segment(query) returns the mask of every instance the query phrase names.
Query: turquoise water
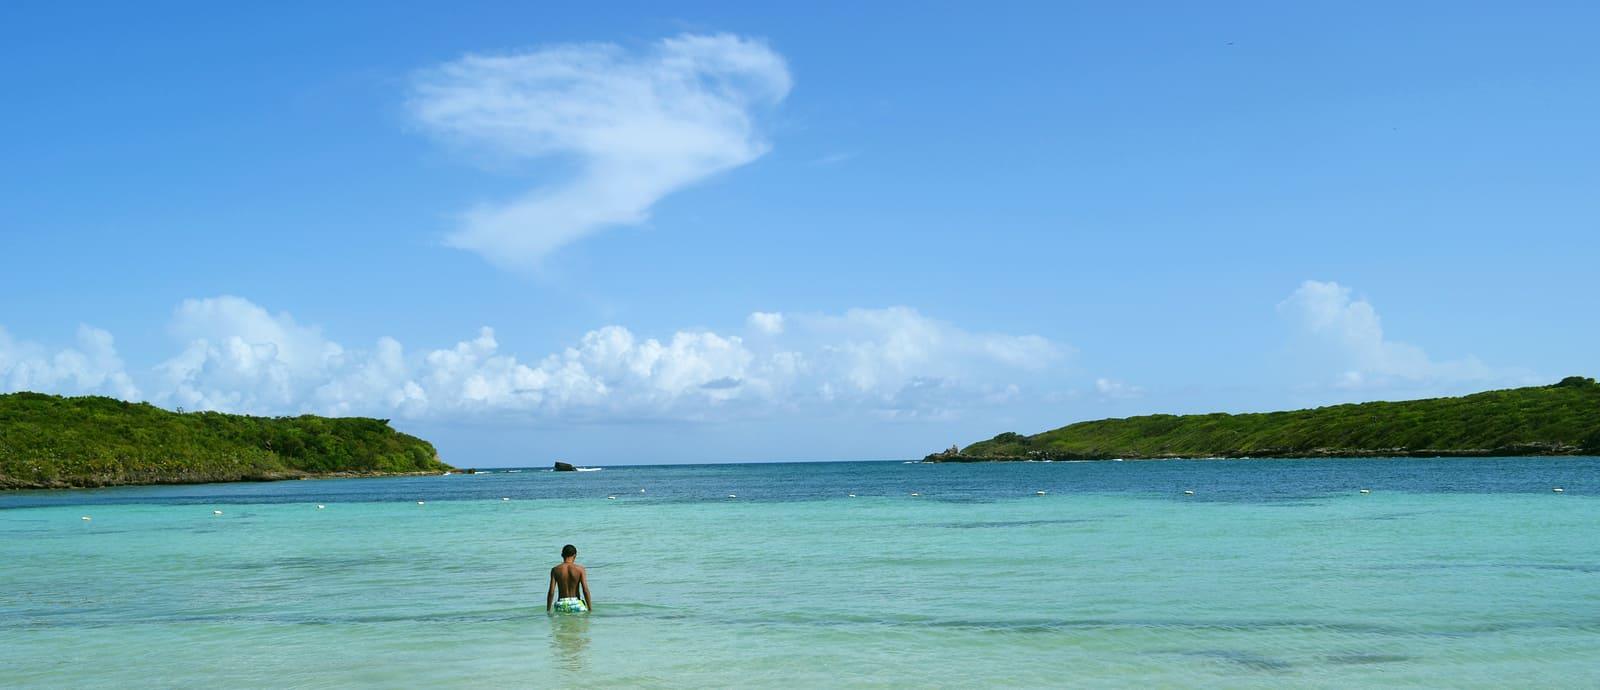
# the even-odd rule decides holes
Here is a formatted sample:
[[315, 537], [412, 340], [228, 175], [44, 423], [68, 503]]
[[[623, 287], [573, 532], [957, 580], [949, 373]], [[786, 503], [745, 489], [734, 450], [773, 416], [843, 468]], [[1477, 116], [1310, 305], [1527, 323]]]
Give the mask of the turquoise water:
[[[605, 686], [1310, 686], [1595, 687], [1600, 681], [1600, 459], [1528, 459], [1237, 461], [942, 465], [863, 463], [614, 468], [581, 474], [530, 471], [471, 476], [239, 484], [0, 494], [0, 686], [149, 687], [519, 686], [581, 683]], [[577, 543], [595, 586], [596, 611], [588, 617], [547, 617], [542, 609], [547, 571], [566, 542]]]

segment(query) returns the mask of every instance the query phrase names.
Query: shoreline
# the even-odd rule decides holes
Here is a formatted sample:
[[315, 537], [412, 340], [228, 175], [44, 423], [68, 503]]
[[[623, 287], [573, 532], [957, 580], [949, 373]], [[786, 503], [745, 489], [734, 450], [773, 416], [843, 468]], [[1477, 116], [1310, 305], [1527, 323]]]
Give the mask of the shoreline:
[[1390, 459], [1468, 457], [1581, 457], [1594, 455], [1581, 447], [1562, 444], [1532, 444], [1491, 449], [1316, 449], [1308, 450], [1264, 449], [1249, 452], [1233, 451], [1202, 453], [1168, 453], [1149, 455], [1133, 452], [1120, 454], [1035, 451], [1027, 455], [984, 456], [945, 452], [928, 455], [921, 462], [932, 463], [1036, 462], [1045, 461], [1181, 460], [1282, 459]]
[[232, 483], [261, 483], [300, 480], [436, 476], [442, 473], [434, 471], [385, 472], [350, 471], [335, 471], [322, 473], [300, 472], [280, 472], [222, 477], [216, 476], [179, 476], [132, 480], [88, 478], [42, 482], [22, 480], [6, 476], [0, 476], [0, 492], [13, 491], [43, 491], [74, 490], [134, 486], [186, 485]]

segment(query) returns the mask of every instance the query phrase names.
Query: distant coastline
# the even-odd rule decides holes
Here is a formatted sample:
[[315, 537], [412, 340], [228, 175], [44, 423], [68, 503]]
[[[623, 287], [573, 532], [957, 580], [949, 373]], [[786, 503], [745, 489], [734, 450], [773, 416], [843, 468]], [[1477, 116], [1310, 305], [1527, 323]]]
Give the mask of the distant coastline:
[[132, 403], [104, 397], [65, 397], [27, 392], [0, 395], [0, 489], [61, 489], [143, 484], [173, 484], [441, 474], [455, 469], [441, 461], [432, 443], [394, 430], [385, 419], [335, 418], [306, 415], [294, 417], [258, 417], [211, 412], [177, 413], [143, 403]]
[[1319, 459], [1349, 458], [1353, 459], [1471, 457], [1557, 457], [1600, 456], [1600, 449], [1586, 449], [1574, 446], [1515, 446], [1490, 449], [1412, 449], [1402, 448], [1380, 449], [1331, 449], [1295, 450], [1266, 448], [1248, 452], [1241, 451], [1208, 453], [1169, 453], [1146, 455], [1131, 451], [1123, 454], [1101, 453], [1043, 452], [1031, 455], [971, 455], [946, 451], [927, 455], [920, 462], [935, 463], [1030, 462], [1047, 461], [1180, 460]]
[[1483, 392], [1467, 396], [1398, 402], [1375, 402], [1340, 405], [1297, 411], [1242, 414], [1154, 415], [1083, 422], [1030, 436], [1007, 432], [988, 440], [927, 455], [923, 462], [997, 462], [1059, 460], [1245, 458], [1475, 457], [1600, 455], [1600, 386], [1594, 379], [1573, 376], [1553, 385]]
[[19, 481], [12, 477], [0, 475], [0, 491], [85, 489], [124, 486], [190, 485], [221, 483], [251, 483], [305, 480], [372, 478], [412, 476], [438, 476], [442, 471], [383, 472], [342, 471], [313, 473], [305, 472], [258, 473], [234, 475], [165, 475], [124, 479], [120, 477], [103, 478], [91, 477], [39, 482]]

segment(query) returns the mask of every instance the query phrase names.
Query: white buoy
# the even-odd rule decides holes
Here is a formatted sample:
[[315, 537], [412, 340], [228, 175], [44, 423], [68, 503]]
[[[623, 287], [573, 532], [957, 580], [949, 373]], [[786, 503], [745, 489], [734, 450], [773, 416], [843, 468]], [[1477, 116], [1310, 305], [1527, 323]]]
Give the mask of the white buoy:
[[726, 496], [730, 499], [736, 499], [738, 495], [734, 494], [731, 493]]
[[1191, 495], [1189, 496], [1195, 495], [1195, 492], [1192, 490], [1185, 490], [1183, 495]]
[[212, 514], [218, 516], [223, 515], [223, 511], [219, 510], [214, 510]]
[[856, 494], [852, 493], [848, 494], [848, 497], [856, 497]]
[[919, 497], [921, 494], [917, 492], [913, 492], [909, 495], [915, 497]]
[[502, 497], [501, 499], [503, 502], [508, 501], [511, 499], [508, 497]]
[[1035, 492], [1036, 495], [1043, 496], [1047, 494], [1047, 492], [1043, 490], [1039, 490]]
[[322, 510], [326, 507], [322, 504], [317, 504], [315, 509]]
[[83, 521], [90, 521], [93, 519], [89, 516], [82, 516], [81, 519]]
[[1560, 487], [1555, 487], [1551, 490], [1555, 493], [1564, 493], [1564, 488]]
[[642, 493], [646, 493], [646, 490], [643, 488], [641, 488], [639, 492]]
[[1359, 493], [1364, 494], [1370, 494], [1370, 490], [1368, 489], [1364, 489], [1364, 488], [1359, 490]]
[[419, 506], [424, 505], [425, 505], [425, 501], [418, 500], [417, 503]]
[[616, 500], [616, 496], [614, 495], [610, 495], [606, 497], [609, 500]]

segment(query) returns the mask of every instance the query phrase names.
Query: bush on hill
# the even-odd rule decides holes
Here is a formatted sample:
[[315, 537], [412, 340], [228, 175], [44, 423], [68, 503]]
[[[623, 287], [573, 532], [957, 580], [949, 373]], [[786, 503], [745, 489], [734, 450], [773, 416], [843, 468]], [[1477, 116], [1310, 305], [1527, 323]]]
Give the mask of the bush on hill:
[[391, 429], [387, 420], [307, 416], [267, 418], [209, 412], [177, 413], [143, 403], [132, 403], [104, 397], [64, 397], [34, 393], [0, 394], [0, 487], [93, 486], [136, 483], [175, 483], [269, 479], [338, 472], [382, 474], [447, 470], [430, 443]]
[[1244, 414], [1154, 415], [1083, 422], [1028, 437], [1008, 432], [957, 451], [929, 456], [930, 460], [959, 460], [1140, 457], [1274, 456], [1452, 454], [1463, 455], [1600, 453], [1600, 385], [1592, 378], [1573, 376], [1548, 386], [1491, 391], [1461, 397], [1338, 405], [1299, 411]]

